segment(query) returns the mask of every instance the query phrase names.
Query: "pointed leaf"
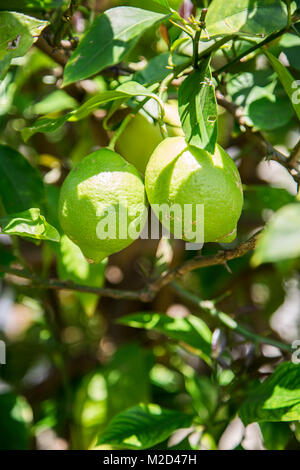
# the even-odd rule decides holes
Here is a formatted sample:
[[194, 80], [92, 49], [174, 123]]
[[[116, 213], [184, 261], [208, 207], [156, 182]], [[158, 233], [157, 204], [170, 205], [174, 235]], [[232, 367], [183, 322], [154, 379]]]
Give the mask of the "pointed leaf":
[[193, 417], [176, 411], [166, 410], [155, 404], [141, 404], [121, 413], [114, 417], [102, 435], [100, 435], [98, 440], [97, 445], [104, 444], [108, 444], [127, 449], [147, 449], [165, 440], [175, 431], [180, 428], [188, 427], [191, 425]]
[[1, 27], [0, 44], [0, 80], [4, 76], [13, 58], [20, 57], [24, 55], [34, 42], [34, 37], [38, 36], [43, 29], [48, 23], [48, 22], [19, 13], [6, 11], [0, 11], [0, 23]]
[[239, 414], [244, 424], [247, 425], [253, 422], [259, 422], [296, 421], [300, 419], [300, 364], [295, 364], [287, 362], [280, 365], [270, 377], [251, 391], [242, 405]]
[[108, 67], [118, 63], [126, 56], [133, 47], [141, 34], [148, 28], [156, 23], [165, 19], [167, 15], [137, 8], [123, 6], [110, 9], [106, 11], [96, 18], [93, 24], [84, 36], [70, 58], [65, 68], [64, 75], [63, 86], [88, 77]]
[[135, 314], [129, 315], [118, 320], [118, 323], [124, 324], [136, 328], [144, 328], [148, 330], [155, 330], [160, 332], [175, 340], [183, 342], [201, 351], [208, 356], [211, 354], [211, 331], [201, 319], [193, 315], [189, 315], [183, 318], [176, 318], [170, 317], [164, 314], [145, 312], [141, 312]]
[[15, 214], [11, 214], [0, 219], [0, 226], [2, 230], [2, 233], [10, 235], [17, 235], [26, 238], [31, 238], [39, 240], [48, 240], [56, 242], [60, 241], [60, 236], [57, 230], [46, 221], [45, 217], [40, 214], [40, 209], [36, 208], [28, 209], [30, 210]]
[[182, 126], [187, 142], [190, 144], [208, 151], [214, 154], [217, 137], [217, 106], [215, 94], [215, 89], [212, 81], [212, 77], [209, 64], [209, 59], [202, 62], [199, 68], [194, 71], [189, 77], [185, 79], [179, 89], [178, 98], [179, 112]]
[[276, 72], [291, 102], [299, 120], [300, 120], [300, 103], [298, 98], [295, 98], [295, 95], [298, 94], [297, 87], [298, 89], [298, 83], [293, 77], [284, 65], [274, 56], [270, 52], [264, 51], [269, 60], [272, 66]]
[[100, 93], [89, 99], [81, 106], [77, 109], [71, 112], [57, 118], [44, 117], [39, 119], [30, 127], [22, 129], [22, 138], [26, 141], [33, 135], [38, 132], [46, 133], [53, 132], [60, 128], [66, 121], [77, 121], [84, 118], [100, 107], [100, 106], [109, 102], [136, 96], [143, 96], [151, 98], [157, 101], [163, 109], [163, 105], [159, 97], [137, 82], [129, 81], [121, 85], [117, 89]]

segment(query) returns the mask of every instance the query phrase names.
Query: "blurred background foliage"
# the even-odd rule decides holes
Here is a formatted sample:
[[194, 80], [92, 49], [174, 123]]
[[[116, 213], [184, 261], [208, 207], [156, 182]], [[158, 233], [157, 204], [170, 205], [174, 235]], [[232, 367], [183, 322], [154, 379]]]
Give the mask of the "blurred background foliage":
[[[0, 274], [0, 338], [6, 344], [6, 364], [0, 366], [0, 449], [85, 449], [93, 447], [113, 417], [141, 403], [156, 403], [161, 407], [198, 417], [196, 423], [156, 444], [152, 448], [205, 449], [225, 448], [266, 449], [300, 449], [300, 429], [298, 421], [253, 423], [245, 427], [237, 416], [249, 386], [273, 372], [280, 363], [291, 358], [287, 352], [272, 346], [253, 343], [223, 326], [207, 313], [201, 311], [201, 318], [212, 333], [213, 355], [209, 360], [194, 347], [178, 339], [183, 332], [173, 338], [177, 320], [199, 315], [199, 308], [166, 286], [150, 304], [99, 297], [92, 294], [29, 287], [26, 280], [9, 275]], [[183, 33], [169, 22], [149, 28], [142, 36], [121, 65], [108, 68], [95, 76], [61, 88], [64, 60], [99, 13], [117, 5], [138, 7], [160, 12], [164, 10], [159, 2], [148, 0], [90, 0], [74, 2], [74, 10], [67, 23], [61, 19], [69, 4], [67, 0], [10, 0], [8, 9], [50, 22], [40, 39], [22, 57], [15, 57], [0, 84], [0, 143], [18, 151], [38, 170], [39, 183], [35, 183], [35, 193], [43, 207], [48, 222], [60, 231], [56, 210], [60, 186], [71, 167], [92, 151], [107, 144], [113, 133], [105, 128], [105, 118], [112, 104], [105, 105], [82, 121], [68, 123], [51, 133], [36, 133], [25, 143], [20, 133], [41, 115], [54, 118], [76, 108], [89, 97], [115, 87], [131, 76], [141, 84], [157, 83], [167, 63], [170, 44]], [[293, 257], [252, 268], [249, 254], [221, 265], [195, 270], [181, 278], [182, 284], [203, 299], [218, 299], [217, 306], [253, 332], [289, 344], [300, 338], [299, 252]], [[134, 290], [142, 287], [146, 279], [153, 275], [158, 241], [140, 240], [100, 265], [89, 265], [77, 247], [64, 235], [59, 243], [49, 241], [39, 242], [14, 236], [0, 235], [0, 265], [20, 262], [45, 278], [54, 277], [96, 287], [103, 286]], [[293, 107], [278, 77], [260, 50], [256, 50], [244, 61], [232, 66], [219, 85], [226, 98], [243, 108], [246, 122], [262, 133], [271, 144], [287, 155], [299, 140], [299, 127]], [[250, 139], [227, 111], [219, 107], [219, 141], [237, 163], [245, 189], [245, 202], [236, 245], [268, 221], [275, 211], [295, 201], [297, 185], [286, 169], [276, 162], [265, 160], [255, 139]], [[300, 38], [295, 31], [290, 31], [269, 45], [269, 51], [281, 59], [295, 79], [300, 79]], [[243, 39], [232, 41], [212, 57], [212, 68], [217, 70], [252, 44]], [[171, 0], [171, 6], [187, 16], [209, 6], [210, 1], [189, 1]], [[194, 252], [185, 251], [183, 242], [172, 240], [170, 264], [174, 266], [194, 256]], [[151, 312], [164, 314], [173, 321], [168, 334], [168, 326], [147, 327]], [[21, 169], [6, 196], [14, 204], [13, 187], [26, 185], [27, 172]], [[185, 41], [173, 59], [178, 64], [191, 57], [192, 49]], [[111, 130], [129, 113], [131, 102], [115, 113], [109, 122]], [[181, 132], [177, 114], [173, 109], [169, 132]], [[208, 255], [228, 247], [208, 243], [201, 252]], [[135, 312], [144, 312], [129, 325], [117, 320]], [[177, 106], [177, 88], [174, 82], [168, 91], [168, 99]], [[3, 195], [4, 181], [0, 176], [2, 186], [0, 216], [7, 213]], [[144, 146], [144, 133], [136, 132], [134, 145]], [[191, 326], [183, 323], [179, 325], [191, 334]], [[0, 1], [0, 10], [7, 10], [7, 2]], [[149, 119], [151, 105], [144, 114]], [[110, 448], [110, 444], [101, 444], [102, 448]], [[19, 206], [18, 213], [28, 208]]]

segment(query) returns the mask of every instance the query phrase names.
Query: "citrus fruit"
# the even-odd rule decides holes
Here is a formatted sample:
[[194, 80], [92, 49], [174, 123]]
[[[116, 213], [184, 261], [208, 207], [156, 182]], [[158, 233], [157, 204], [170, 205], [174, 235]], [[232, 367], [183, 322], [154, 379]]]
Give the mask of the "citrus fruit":
[[[164, 226], [174, 233], [176, 226], [176, 219], [171, 213], [165, 216], [157, 209], [161, 204], [166, 204], [170, 207], [176, 204], [180, 206], [183, 212], [186, 204], [192, 205], [191, 223], [194, 227], [196, 223], [196, 205], [204, 204], [204, 242], [231, 242], [236, 236], [236, 226], [241, 213], [243, 202], [243, 195], [241, 182], [238, 170], [229, 155], [218, 144], [213, 155], [204, 150], [188, 145], [183, 137], [171, 137], [163, 141], [154, 151], [147, 166], [145, 176], [145, 183], [148, 199], [154, 211], [158, 216]], [[181, 238], [192, 241], [184, 229]], [[182, 220], [178, 223], [182, 224]]]
[[143, 115], [139, 113], [130, 121], [119, 138], [116, 143], [116, 149], [127, 161], [131, 163], [143, 174], [144, 174], [147, 163], [152, 153], [158, 144], [162, 141], [162, 137], [159, 128], [149, 121]]
[[117, 153], [107, 148], [103, 148], [87, 156], [76, 166], [70, 172], [62, 185], [59, 202], [59, 218], [62, 229], [74, 243], [78, 245], [86, 258], [92, 262], [99, 262], [106, 257], [125, 248], [137, 238], [144, 225], [146, 218], [146, 196], [143, 182], [136, 168], [127, 162]]

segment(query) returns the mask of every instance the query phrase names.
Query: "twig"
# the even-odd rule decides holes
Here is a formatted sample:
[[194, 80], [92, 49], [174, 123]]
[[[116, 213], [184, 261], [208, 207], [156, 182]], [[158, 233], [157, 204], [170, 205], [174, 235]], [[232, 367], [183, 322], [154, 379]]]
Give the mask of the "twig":
[[235, 320], [225, 313], [219, 310], [215, 306], [215, 302], [211, 301], [205, 301], [200, 299], [199, 297], [183, 288], [183, 287], [172, 281], [172, 288], [182, 297], [188, 300], [213, 317], [217, 318], [222, 324], [244, 337], [249, 339], [255, 343], [258, 343], [271, 345], [285, 351], [292, 352], [291, 346], [271, 338], [265, 337], [252, 332], [237, 323]]
[[248, 240], [242, 243], [237, 247], [233, 249], [220, 251], [217, 254], [208, 256], [198, 256], [170, 270], [149, 285], [149, 290], [155, 293], [162, 289], [165, 286], [178, 277], [182, 276], [193, 270], [205, 267], [224, 264], [228, 261], [242, 256], [249, 251], [254, 249], [258, 238], [259, 234], [256, 234]]

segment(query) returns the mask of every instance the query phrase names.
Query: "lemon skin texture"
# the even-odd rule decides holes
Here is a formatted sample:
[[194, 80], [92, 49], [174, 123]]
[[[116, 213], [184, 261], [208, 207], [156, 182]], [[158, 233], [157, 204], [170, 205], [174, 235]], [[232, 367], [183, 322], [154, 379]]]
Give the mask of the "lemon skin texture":
[[[184, 212], [184, 204], [193, 204], [193, 222], [196, 223], [195, 210], [196, 204], [204, 204], [204, 242], [217, 242], [228, 243], [236, 239], [236, 229], [238, 220], [241, 214], [243, 203], [243, 192], [239, 173], [234, 163], [228, 154], [217, 144], [214, 155], [212, 155], [206, 151], [192, 146], [188, 146], [183, 137], [172, 137], [164, 140], [155, 150], [148, 163], [145, 175], [145, 186], [150, 205], [156, 204], [160, 205], [166, 203], [170, 206], [174, 204], [179, 204]], [[160, 218], [162, 224], [166, 226], [165, 220], [162, 220], [161, 214], [157, 214]], [[172, 221], [170, 229], [174, 234], [174, 226]]]
[[[128, 246], [137, 238], [138, 234], [133, 238], [132, 231], [128, 231], [129, 224], [134, 224], [137, 232], [142, 230], [146, 220], [146, 196], [143, 182], [136, 168], [127, 162], [115, 152], [106, 147], [89, 155], [70, 171], [61, 188], [59, 203], [59, 221], [64, 232], [81, 250], [88, 261], [98, 263], [109, 255], [120, 251]], [[107, 218], [109, 213], [113, 215], [115, 222], [105, 229], [109, 236], [105, 239], [102, 235], [99, 239], [99, 223]], [[119, 215], [121, 211], [126, 214], [128, 223], [124, 228], [123, 217], [119, 223]], [[109, 227], [113, 227], [113, 232], [107, 232]]]
[[125, 158], [128, 162], [133, 164], [143, 175], [147, 164], [152, 153], [158, 144], [162, 141], [162, 137], [159, 128], [149, 121], [141, 114], [137, 114], [128, 124], [119, 138], [116, 143], [116, 151]]

